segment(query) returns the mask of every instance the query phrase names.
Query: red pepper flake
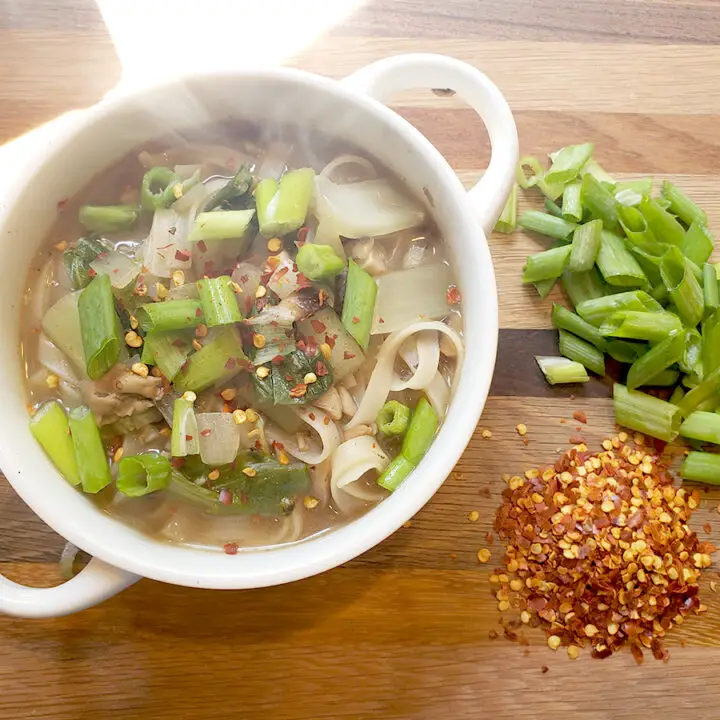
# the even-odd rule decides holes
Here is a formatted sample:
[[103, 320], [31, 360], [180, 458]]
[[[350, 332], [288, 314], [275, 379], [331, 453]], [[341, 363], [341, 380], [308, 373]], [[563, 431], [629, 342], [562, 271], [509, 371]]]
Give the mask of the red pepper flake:
[[178, 261], [185, 262], [190, 260], [190, 254], [186, 251], [180, 250], [176, 250], [174, 258]]
[[311, 421], [314, 421], [316, 418], [315, 414], [313, 412], [309, 412], [311, 413], [308, 413], [308, 416]]
[[458, 289], [455, 285], [449, 285], [446, 295], [447, 303], [450, 305], [455, 305], [460, 303], [461, 298], [460, 293]]
[[95, 277], [97, 274], [95, 270], [92, 267], [88, 269], [88, 276], [93, 277]]
[[238, 552], [238, 545], [235, 543], [226, 543], [223, 547], [224, 552], [229, 555], [236, 555]]
[[277, 280], [281, 279], [284, 275], [288, 273], [289, 269], [287, 266], [282, 267], [276, 271], [275, 275], [276, 279]]
[[224, 488], [220, 490], [218, 499], [221, 504], [226, 505], [231, 505], [233, 501], [233, 494], [228, 488]]
[[293, 381], [293, 377], [289, 374], [285, 374], [284, 378], [287, 382], [291, 382]]
[[236, 365], [236, 360], [233, 358], [228, 358], [228, 359], [225, 364], [225, 369], [230, 370], [234, 369]]
[[185, 458], [179, 457], [173, 457], [175, 458], [171, 458], [171, 464], [175, 469], [179, 469], [182, 468], [185, 463]]
[[316, 319], [312, 319], [311, 323], [313, 330], [318, 333], [324, 333], [326, 329], [325, 324]]
[[156, 249], [160, 250], [165, 250], [169, 248], [174, 246], [174, 243], [171, 243], [164, 246], [161, 246]]
[[271, 360], [271, 364], [275, 365], [279, 365], [283, 363], [284, 359], [284, 356], [280, 355], [275, 355]]
[[317, 344], [314, 337], [311, 336], [307, 341], [307, 346], [305, 354], [309, 357], [314, 357], [318, 352]]
[[343, 357], [345, 360], [349, 360], [354, 358], [357, 357], [353, 354], [347, 351], [344, 351]]
[[386, 323], [385, 322], [384, 318], [380, 317], [379, 319], [379, 323], [382, 324]]
[[315, 368], [315, 372], [318, 377], [323, 377], [329, 374], [328, 368], [326, 366], [322, 361], [317, 361]]
[[331, 350], [332, 349], [334, 348], [336, 343], [337, 335], [332, 336], [326, 335], [325, 338], [325, 343], [330, 346]]
[[299, 339], [296, 343], [296, 347], [299, 351], [304, 352], [305, 352], [307, 348], [307, 344], [306, 343], [303, 339]]
[[200, 434], [202, 437], [206, 437], [210, 435], [212, 431], [212, 430], [208, 428], [201, 431]]
[[584, 439], [580, 436], [573, 436], [569, 438], [569, 442], [574, 445], [576, 445], [580, 444], [584, 442]]
[[330, 417], [326, 415], [323, 421], [324, 426], [325, 425], [329, 425], [330, 423]]
[[[312, 283], [301, 273], [297, 273], [297, 284], [299, 288], [304, 288], [311, 287]], [[294, 265], [294, 270], [297, 271], [297, 269]]]
[[200, 252], [204, 253], [207, 251], [207, 247], [205, 242], [201, 240], [202, 241], [199, 241], [197, 245]]
[[247, 284], [249, 281], [249, 277], [247, 274], [243, 274], [239, 279], [240, 284]]
[[352, 319], [352, 323], [355, 324], [359, 323], [360, 321], [359, 317], [357, 316], [353, 316]]
[[193, 440], [193, 436], [188, 434], [185, 435], [185, 439], [188, 443], [189, 442]]
[[297, 238], [298, 242], [303, 243], [307, 240], [306, 239], [309, 229], [307, 226], [302, 226], [297, 232]]
[[544, 675], [545, 674], [548, 672], [549, 672], [549, 668], [547, 666], [543, 666], [541, 667], [541, 671]]
[[584, 424], [587, 424], [587, 416], [585, 412], [583, 411], [575, 411], [573, 414], [573, 418], [577, 421]]

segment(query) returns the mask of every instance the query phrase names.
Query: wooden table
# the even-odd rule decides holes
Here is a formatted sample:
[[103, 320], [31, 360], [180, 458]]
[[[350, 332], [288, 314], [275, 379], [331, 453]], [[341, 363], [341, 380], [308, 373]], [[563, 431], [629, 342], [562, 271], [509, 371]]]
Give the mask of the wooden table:
[[[318, 577], [280, 588], [225, 593], [177, 588], [146, 580], [99, 607], [68, 618], [43, 621], [0, 619], [0, 717], [99, 720], [107, 718], [288, 718], [609, 718], [718, 718], [715, 662], [720, 662], [720, 603], [707, 584], [702, 593], [710, 611], [670, 634], [671, 663], [648, 661], [638, 668], [628, 652], [600, 662], [549, 651], [541, 634], [528, 634], [529, 647], [490, 637], [500, 625], [488, 578], [501, 547], [486, 538], [503, 484], [499, 476], [549, 461], [575, 432], [575, 423], [559, 424], [575, 410], [586, 410], [590, 422], [582, 434], [593, 444], [612, 430], [609, 386], [595, 381], [574, 401], [566, 390], [552, 391], [540, 379], [531, 356], [555, 351], [548, 302], [542, 303], [519, 284], [522, 261], [537, 243], [521, 234], [491, 238], [499, 285], [501, 327], [498, 370], [480, 427], [492, 429], [492, 439], [483, 439], [479, 431], [449, 481], [410, 525], [358, 560]], [[515, 112], [524, 153], [538, 155], [572, 142], [595, 140], [598, 159], [617, 177], [647, 174], [673, 178], [707, 209], [715, 229], [720, 229], [720, 94], [720, 6], [713, 0], [371, 0], [359, 2], [316, 38], [312, 34], [284, 63], [339, 77], [382, 55], [424, 50], [451, 54], [484, 69], [505, 92]], [[104, 18], [91, 0], [0, 1], [0, 144], [62, 113], [95, 102], [118, 81], [122, 68]], [[484, 132], [474, 114], [455, 100], [417, 91], [398, 100], [399, 111], [432, 139], [469, 186], [477, 179], [489, 156]], [[62, 541], [33, 517], [5, 483], [0, 483], [0, 570], [11, 578], [40, 585], [55, 584]], [[720, 539], [719, 495], [710, 493], [696, 520], [702, 538]], [[156, 52], [170, 62], [178, 44], [156, 27]], [[146, 4], [123, 0], [122, 7], [151, 23], [158, 20]], [[209, 14], [211, 2], [183, 12], [178, 1], [158, 14]], [[480, 566], [475, 555], [481, 546], [492, 549], [492, 562]], [[527, 447], [513, 428], [521, 421], [529, 427]], [[467, 520], [472, 509], [481, 513], [478, 523]], [[179, 55], [193, 57], [187, 45]]]

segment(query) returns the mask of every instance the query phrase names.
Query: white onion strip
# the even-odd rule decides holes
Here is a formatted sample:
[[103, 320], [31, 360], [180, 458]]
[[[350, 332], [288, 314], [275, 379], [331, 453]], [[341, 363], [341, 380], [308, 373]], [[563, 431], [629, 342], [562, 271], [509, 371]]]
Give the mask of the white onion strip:
[[437, 371], [433, 379], [428, 386], [423, 389], [431, 405], [440, 419], [444, 418], [447, 410], [450, 393], [450, 389], [441, 373]]
[[444, 334], [453, 342], [457, 351], [457, 361], [455, 373], [455, 379], [463, 363], [464, 349], [461, 337], [453, 330], [442, 322], [436, 321], [428, 321], [413, 324], [388, 336], [381, 347], [377, 356], [377, 360], [364, 395], [356, 413], [347, 424], [348, 429], [359, 424], [374, 421], [380, 409], [385, 402], [392, 387], [395, 359], [404, 342], [414, 334], [428, 330], [435, 330]]
[[357, 155], [346, 154], [337, 157], [331, 161], [321, 170], [319, 174], [332, 180], [333, 173], [340, 167], [347, 165], [356, 165], [361, 167], [370, 173], [369, 177], [362, 179], [373, 179], [377, 177], [377, 171], [371, 162], [365, 158]]
[[436, 332], [429, 331], [418, 333], [407, 340], [400, 349], [399, 353], [413, 373], [408, 380], [403, 380], [395, 373], [391, 387], [391, 391], [401, 391], [407, 389], [419, 390], [429, 386], [437, 372], [440, 356], [438, 336]]
[[290, 434], [274, 425], [267, 423], [265, 431], [269, 441], [281, 443], [286, 452], [296, 458], [310, 465], [318, 465], [328, 458], [340, 444], [341, 440], [340, 432], [335, 423], [328, 414], [315, 407], [305, 409], [292, 408], [299, 418], [313, 429], [322, 443], [320, 448], [314, 439], [310, 440], [309, 447], [303, 450], [298, 446], [296, 434]]

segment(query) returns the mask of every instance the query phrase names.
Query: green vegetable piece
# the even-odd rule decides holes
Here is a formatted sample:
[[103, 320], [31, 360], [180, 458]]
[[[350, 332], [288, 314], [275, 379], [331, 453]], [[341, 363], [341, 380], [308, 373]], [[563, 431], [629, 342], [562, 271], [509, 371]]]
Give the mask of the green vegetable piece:
[[644, 291], [635, 290], [582, 301], [576, 305], [576, 309], [579, 315], [590, 324], [600, 327], [609, 318], [620, 311], [655, 312], [663, 312], [662, 306]]
[[[263, 379], [258, 378], [255, 372], [252, 376], [252, 382], [262, 401], [270, 401], [275, 405], [306, 404], [326, 392], [332, 383], [333, 376], [331, 364], [325, 362], [319, 353], [310, 359], [303, 351], [295, 350], [286, 356], [282, 364], [273, 364], [270, 377]], [[309, 373], [313, 373], [316, 378], [314, 382], [306, 383], [306, 378]]]
[[224, 186], [217, 191], [207, 200], [202, 208], [202, 212], [208, 212], [218, 207], [226, 209], [248, 209], [238, 207], [240, 204], [244, 205], [251, 200], [250, 191], [252, 187], [253, 179], [251, 172], [251, 166], [248, 164], [243, 164], [232, 179]]
[[703, 288], [705, 311], [706, 314], [714, 313], [720, 306], [720, 289], [715, 267], [707, 262], [703, 267]]
[[570, 255], [567, 268], [571, 272], [584, 272], [592, 269], [598, 256], [601, 246], [601, 238], [602, 222], [596, 219], [578, 227], [574, 232]]
[[269, 178], [261, 180], [255, 189], [255, 198], [260, 228], [260, 232], [266, 237], [283, 236], [300, 228], [305, 222], [314, 188], [315, 171], [309, 167], [286, 172], [278, 183], [275, 179]]
[[409, 407], [395, 400], [392, 400], [385, 403], [378, 413], [377, 420], [378, 430], [383, 434], [387, 436], [399, 436], [404, 435], [408, 427], [411, 412]]
[[411, 463], [400, 453], [390, 463], [377, 480], [377, 484], [387, 490], [392, 492], [398, 488], [416, 467]]
[[[303, 463], [282, 464], [270, 457], [260, 457], [252, 454], [244, 461], [239, 457], [234, 465], [220, 468], [220, 478], [212, 484], [214, 489], [225, 489], [232, 492], [232, 502], [230, 506], [232, 512], [273, 516], [287, 515], [293, 509], [296, 497], [310, 488], [310, 479], [308, 467]], [[245, 468], [254, 471], [251, 477], [244, 473]]]
[[629, 287], [641, 287], [648, 286], [648, 279], [632, 253], [627, 249], [622, 239], [615, 234], [602, 230], [601, 235], [601, 242], [597, 256], [597, 266], [607, 283], [614, 286]]
[[577, 336], [592, 344], [600, 351], [605, 352], [606, 344], [605, 339], [599, 330], [571, 311], [556, 303], [553, 303], [551, 318], [553, 326], [559, 330], [564, 330]]
[[593, 218], [597, 218], [601, 220], [606, 231], [614, 232], [618, 227], [618, 206], [614, 196], [606, 186], [589, 173], [583, 177], [581, 189], [581, 202], [583, 206], [590, 214]]
[[704, 225], [707, 223], [707, 214], [697, 205], [691, 200], [675, 185], [669, 181], [665, 180], [662, 185], [661, 194], [669, 203], [669, 210], [687, 225], [689, 226], [696, 222], [698, 222]]
[[712, 254], [714, 247], [714, 239], [706, 225], [697, 221], [692, 223], [679, 246], [684, 255], [695, 264], [701, 267], [707, 262]]
[[174, 201], [174, 197], [168, 194], [177, 182], [177, 178], [174, 172], [168, 168], [159, 166], [155, 166], [146, 172], [142, 180], [141, 187], [141, 202], [143, 209], [151, 211], [168, 207]]
[[377, 284], [371, 276], [351, 259], [349, 261], [346, 290], [342, 314], [342, 324], [363, 350], [367, 350], [371, 333], [375, 303], [377, 292]]
[[718, 367], [704, 377], [704, 379], [692, 388], [679, 403], [678, 407], [682, 416], [687, 417], [703, 403], [715, 395], [720, 389], [720, 367]]
[[603, 297], [611, 291], [602, 279], [596, 267], [590, 270], [582, 273], [572, 273], [566, 270], [563, 274], [562, 279], [562, 287], [573, 305], [576, 309], [580, 303], [584, 301]]
[[667, 311], [657, 312], [619, 311], [607, 318], [600, 327], [600, 334], [621, 338], [654, 342], [659, 342], [665, 339], [672, 332], [679, 332], [682, 328], [682, 322], [678, 316]]
[[660, 266], [660, 271], [663, 282], [667, 288], [670, 298], [675, 306], [680, 317], [688, 327], [695, 327], [701, 320], [704, 314], [704, 297], [702, 287], [689, 267], [688, 262], [677, 247], [670, 247], [663, 257]]
[[216, 384], [227, 382], [248, 365], [247, 358], [243, 350], [241, 338], [234, 326], [228, 326], [219, 332], [217, 336], [198, 351], [191, 355], [183, 369], [175, 378], [174, 383], [175, 389], [181, 392], [189, 391], [200, 392]]
[[81, 483], [81, 478], [78, 467], [72, 440], [70, 436], [68, 418], [63, 408], [58, 402], [50, 401], [41, 406], [31, 417], [29, 422], [31, 434], [40, 445], [58, 470], [71, 485], [77, 485]]
[[333, 278], [342, 272], [345, 266], [344, 260], [337, 255], [331, 246], [311, 243], [306, 243], [298, 250], [296, 261], [299, 272], [312, 281], [316, 282]]
[[147, 303], [138, 311], [137, 315], [140, 325], [145, 332], [179, 330], [195, 327], [203, 322], [203, 315], [200, 301], [191, 299], [178, 299], [152, 303]]
[[682, 244], [685, 236], [685, 231], [681, 224], [655, 200], [645, 197], [638, 207], [645, 219], [648, 227], [658, 242], [679, 246]]
[[417, 466], [420, 462], [431, 445], [439, 426], [439, 418], [426, 398], [422, 397], [418, 402], [414, 410], [402, 444], [401, 453], [412, 465]]
[[[581, 202], [581, 182], [575, 182], [566, 186], [565, 190], [562, 197], [562, 208], [560, 217], [569, 222], [578, 223], [582, 222], [583, 218], [583, 210]], [[598, 224], [602, 225], [601, 220]]]
[[122, 341], [119, 330], [119, 321], [115, 311], [113, 294], [109, 276], [103, 274], [96, 277], [81, 293], [78, 302], [78, 309], [87, 374], [93, 380], [101, 377], [116, 364], [119, 358]]
[[151, 330], [144, 338], [141, 361], [147, 364], [157, 366], [165, 377], [172, 382], [186, 361], [192, 350], [192, 333], [185, 331], [163, 331]]
[[647, 385], [660, 373], [681, 360], [685, 347], [685, 334], [674, 330], [669, 336], [655, 345], [646, 353], [635, 361], [628, 371], [627, 380], [627, 386], [629, 390], [633, 390], [640, 386]]
[[517, 222], [518, 188], [518, 184], [513, 184], [512, 188], [502, 212], [495, 226], [495, 231], [506, 234], [510, 234], [515, 230]]
[[76, 245], [65, 251], [63, 255], [63, 262], [72, 286], [75, 291], [86, 287], [92, 278], [90, 274], [91, 264], [101, 253], [112, 251], [112, 246], [101, 239], [93, 238], [81, 238]]
[[706, 452], [692, 451], [686, 457], [680, 472], [683, 479], [715, 485], [720, 484], [720, 454], [715, 454]]
[[214, 278], [205, 278], [197, 281], [200, 303], [205, 322], [210, 327], [221, 325], [228, 325], [242, 321], [242, 316], [233, 287], [234, 283], [229, 276], [221, 276]]
[[116, 482], [116, 486], [119, 491], [129, 497], [139, 497], [166, 488], [170, 481], [172, 469], [169, 459], [163, 455], [147, 453], [134, 456], [123, 457], [118, 464], [118, 474]]
[[189, 241], [197, 242], [202, 241], [214, 241], [243, 238], [250, 227], [255, 214], [255, 209], [250, 209], [204, 212], [197, 215], [193, 228], [188, 238]]
[[720, 445], [720, 415], [714, 412], [695, 411], [689, 415], [680, 428], [680, 435], [686, 438], [702, 442], [711, 443]]
[[109, 465], [96, 421], [90, 409], [84, 406], [80, 406], [71, 410], [69, 417], [69, 427], [83, 491], [93, 494], [98, 492], [111, 483], [111, 478]]
[[605, 369], [603, 353], [590, 343], [564, 330], [559, 330], [559, 349], [561, 355], [573, 361], [581, 363], [584, 367], [601, 376], [605, 375]]
[[527, 211], [521, 215], [517, 223], [521, 228], [554, 238], [560, 240], [566, 240], [572, 235], [576, 228], [576, 224], [567, 221], [559, 217], [538, 211]]
[[194, 410], [194, 403], [197, 396], [192, 392], [185, 392], [182, 397], [175, 399], [173, 410], [173, 422], [171, 440], [171, 453], [173, 457], [185, 457], [189, 455], [195, 455], [199, 453], [199, 435], [197, 422]]
[[551, 184], [562, 183], [568, 183], [574, 180], [580, 173], [582, 169], [591, 158], [594, 148], [593, 143], [585, 143], [585, 144], [566, 146], [551, 155], [552, 161], [551, 167], [547, 172], [545, 176], [545, 181]]
[[567, 265], [572, 249], [571, 244], [549, 249], [543, 252], [528, 256], [524, 265], [522, 279], [523, 283], [532, 283], [557, 278], [561, 276]]
[[535, 356], [535, 360], [543, 373], [547, 381], [550, 385], [588, 382], [590, 378], [587, 373], [586, 368], [580, 363], [564, 357], [546, 356]]
[[79, 222], [90, 232], [106, 233], [130, 229], [137, 219], [138, 211], [136, 207], [127, 205], [107, 206], [97, 206], [83, 205], [79, 211]]
[[625, 427], [671, 443], [678, 436], [681, 420], [681, 414], [678, 406], [638, 391], [629, 390], [625, 385], [616, 382], [613, 391], [615, 417], [617, 424]]

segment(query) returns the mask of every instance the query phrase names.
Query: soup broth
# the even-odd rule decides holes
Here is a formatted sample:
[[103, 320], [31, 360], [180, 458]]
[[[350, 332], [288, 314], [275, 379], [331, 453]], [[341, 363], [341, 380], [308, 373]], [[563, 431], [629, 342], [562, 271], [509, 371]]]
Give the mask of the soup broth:
[[375, 159], [331, 139], [287, 128], [271, 139], [252, 126], [217, 127], [161, 140], [132, 152], [64, 204], [29, 274], [23, 312], [21, 347], [26, 369], [31, 430], [64, 477], [107, 513], [160, 539], [234, 551], [298, 541], [354, 520], [408, 481], [443, 421], [462, 356], [460, 299], [442, 238], [427, 211]]

